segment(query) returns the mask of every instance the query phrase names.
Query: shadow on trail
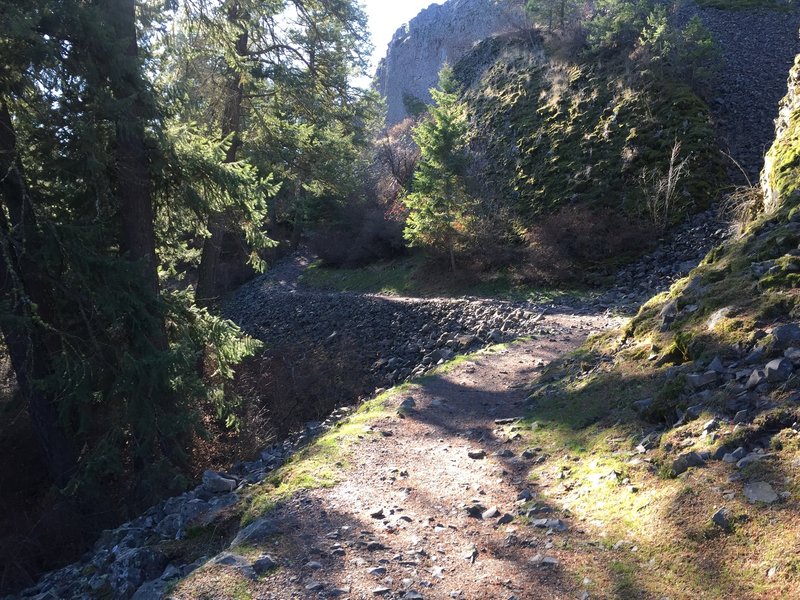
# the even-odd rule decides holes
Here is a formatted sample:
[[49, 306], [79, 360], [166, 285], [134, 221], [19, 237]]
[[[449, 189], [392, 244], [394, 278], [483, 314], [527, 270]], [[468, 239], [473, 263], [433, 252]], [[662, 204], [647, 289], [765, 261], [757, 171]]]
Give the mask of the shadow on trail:
[[[481, 533], [470, 539], [460, 539], [451, 547], [449, 539], [459, 535], [456, 530], [446, 528], [441, 532], [434, 532], [438, 520], [431, 522], [417, 515], [410, 524], [396, 514], [382, 520], [355, 517], [350, 511], [327, 509], [313, 494], [301, 493], [285, 504], [275, 508], [268, 516], [278, 529], [275, 534], [244, 549], [250, 555], [267, 554], [281, 567], [255, 582], [233, 568], [207, 563], [196, 571], [173, 592], [172, 597], [182, 600], [204, 597], [222, 600], [241, 598], [244, 590], [262, 599], [348, 597], [357, 598], [374, 596], [395, 599], [403, 598], [412, 591], [427, 599], [460, 598], [474, 600], [481, 598], [557, 599], [577, 597], [576, 575], [563, 566], [543, 567], [529, 560], [539, 542], [523, 533], [498, 540], [497, 536]], [[413, 529], [417, 534], [410, 543], [404, 543], [391, 530], [390, 525]], [[442, 545], [460, 554], [455, 557], [455, 566], [442, 569]], [[484, 577], [483, 571], [487, 562], [505, 575], [502, 579]], [[472, 559], [459, 549], [472, 543], [477, 551]]]

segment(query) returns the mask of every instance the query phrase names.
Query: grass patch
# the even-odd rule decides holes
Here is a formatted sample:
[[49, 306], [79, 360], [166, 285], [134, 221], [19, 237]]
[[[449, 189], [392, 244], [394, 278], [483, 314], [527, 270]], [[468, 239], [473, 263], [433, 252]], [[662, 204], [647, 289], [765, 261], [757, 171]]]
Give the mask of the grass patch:
[[300, 281], [303, 286], [320, 290], [378, 294], [415, 297], [454, 297], [473, 296], [483, 298], [495, 298], [511, 300], [528, 300], [536, 302], [549, 302], [561, 297], [587, 295], [589, 290], [579, 287], [560, 289], [539, 287], [518, 282], [515, 276], [508, 272], [477, 273], [466, 270], [452, 274], [428, 263], [422, 253], [416, 253], [410, 257], [375, 263], [361, 268], [336, 268], [324, 267], [318, 264], [311, 265], [302, 276]]
[[349, 292], [372, 293], [378, 293], [390, 295], [411, 295], [418, 287], [416, 276], [421, 263], [421, 257], [399, 259], [394, 261], [384, 261], [359, 268], [331, 268], [323, 267], [318, 263], [313, 264], [305, 271], [300, 280], [301, 284], [311, 288]]

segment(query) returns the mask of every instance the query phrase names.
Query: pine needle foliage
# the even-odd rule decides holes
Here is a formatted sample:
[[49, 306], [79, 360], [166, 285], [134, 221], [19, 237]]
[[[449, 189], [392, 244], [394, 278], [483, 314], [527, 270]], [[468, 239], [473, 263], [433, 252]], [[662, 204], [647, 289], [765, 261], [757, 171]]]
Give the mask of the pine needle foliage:
[[465, 107], [459, 100], [459, 89], [451, 67], [445, 65], [440, 74], [438, 88], [430, 90], [435, 104], [429, 108], [428, 118], [422, 121], [414, 130], [413, 137], [420, 149], [419, 162], [413, 178], [412, 192], [405, 197], [404, 202], [409, 211], [404, 234], [409, 244], [447, 253], [451, 269], [456, 270], [455, 254], [467, 241], [474, 212], [474, 200], [468, 192], [466, 185], [466, 172], [468, 165], [466, 146], [467, 121]]

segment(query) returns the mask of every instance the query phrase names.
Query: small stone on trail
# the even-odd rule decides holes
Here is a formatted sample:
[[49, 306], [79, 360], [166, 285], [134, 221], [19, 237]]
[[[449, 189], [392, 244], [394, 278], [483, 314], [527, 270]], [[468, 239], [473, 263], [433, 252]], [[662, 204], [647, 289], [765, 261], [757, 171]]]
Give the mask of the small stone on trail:
[[391, 588], [385, 587], [381, 586], [383, 587], [379, 587], [372, 590], [373, 595], [380, 595], [382, 596], [391, 593]]
[[711, 519], [713, 523], [722, 529], [726, 531], [730, 530], [731, 525], [730, 522], [728, 510], [726, 508], [722, 508], [715, 512]]
[[383, 519], [385, 515], [384, 514], [383, 508], [377, 508], [379, 509], [374, 509], [369, 513], [371, 518], [378, 519]]
[[540, 554], [538, 554], [531, 559], [531, 563], [538, 565], [542, 567], [556, 567], [560, 565], [560, 562], [557, 558]]
[[541, 519], [535, 519], [531, 521], [531, 525], [538, 528], [550, 529], [561, 532], [566, 531], [568, 528], [567, 524], [563, 521], [559, 519], [551, 519], [543, 518]]
[[468, 452], [469, 457], [476, 460], [480, 459], [484, 459], [486, 456], [486, 452], [482, 449], [469, 449]]
[[482, 518], [487, 520], [495, 517], [499, 515], [499, 511], [497, 507], [491, 507], [482, 513]]
[[498, 521], [499, 526], [500, 525], [504, 525], [512, 522], [514, 519], [513, 515], [509, 514], [510, 513], [505, 513]]
[[402, 401], [398, 407], [397, 414], [402, 417], [411, 412], [414, 408], [416, 404], [415, 400], [411, 397], [407, 397]]
[[469, 545], [466, 549], [465, 553], [463, 554], [463, 558], [470, 561], [474, 563], [479, 554], [478, 549], [473, 545]]
[[319, 591], [323, 589], [324, 588], [324, 584], [320, 582], [311, 581], [308, 585], [304, 586], [307, 591]]
[[369, 574], [375, 577], [380, 577], [386, 574], [387, 570], [385, 567], [373, 567], [375, 568], [370, 568], [368, 571]]

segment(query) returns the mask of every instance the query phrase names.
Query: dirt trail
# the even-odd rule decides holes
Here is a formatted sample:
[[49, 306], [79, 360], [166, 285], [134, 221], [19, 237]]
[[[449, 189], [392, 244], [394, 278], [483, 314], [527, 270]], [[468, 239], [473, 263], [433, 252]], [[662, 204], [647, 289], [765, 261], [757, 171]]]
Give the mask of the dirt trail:
[[[527, 477], [530, 467], [548, 458], [525, 446], [508, 420], [524, 416], [525, 387], [547, 363], [581, 343], [588, 333], [613, 325], [607, 318], [569, 315], [550, 315], [543, 323], [552, 336], [486, 351], [391, 397], [387, 403], [393, 407], [412, 397], [415, 404], [402, 417], [394, 413], [371, 424], [381, 435], [365, 435], [348, 456], [349, 467], [343, 481], [332, 488], [302, 492], [270, 514], [280, 531], [279, 542], [268, 542], [259, 550], [268, 553], [282, 568], [257, 584], [254, 598], [474, 598], [580, 598], [582, 582], [569, 575], [572, 560], [591, 561], [590, 554], [575, 553], [575, 546], [586, 544], [566, 515], [546, 508], [540, 516], [553, 520], [543, 528], [508, 522], [517, 512], [521, 498], [536, 494]], [[230, 594], [230, 583], [209, 573], [181, 586], [180, 598], [219, 597]], [[571, 551], [560, 550], [568, 538]], [[480, 515], [496, 507], [497, 515]]]

